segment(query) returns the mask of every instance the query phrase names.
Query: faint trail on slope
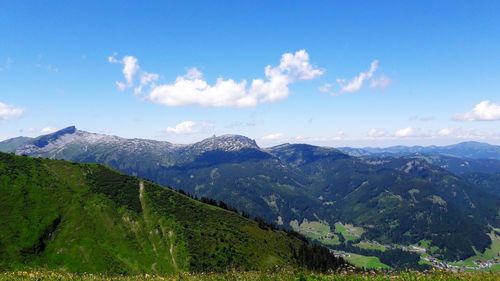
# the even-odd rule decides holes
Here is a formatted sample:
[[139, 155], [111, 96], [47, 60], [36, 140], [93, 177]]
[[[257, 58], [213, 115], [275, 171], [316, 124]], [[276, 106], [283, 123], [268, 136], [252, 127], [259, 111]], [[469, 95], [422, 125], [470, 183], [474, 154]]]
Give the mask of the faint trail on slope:
[[143, 203], [143, 198], [144, 188], [144, 184], [142, 180], [141, 180], [139, 184], [139, 192], [140, 190], [139, 197], [141, 202], [141, 206]]
[[174, 264], [175, 268], [179, 269], [178, 268], [177, 263], [176, 263], [173, 251], [174, 251], [174, 244], [172, 240], [173, 232], [171, 231], [169, 231], [170, 245], [170, 249], [169, 249], [173, 264]]
[[[147, 213], [146, 204], [144, 196], [144, 188], [145, 190], [144, 182], [141, 180], [139, 183], [139, 197], [143, 213], [144, 220], [146, 224], [147, 225], [151, 225], [151, 222]], [[174, 233], [170, 230], [168, 233], [169, 240], [170, 244], [169, 252], [172, 259], [172, 262], [175, 268], [178, 269], [178, 266], [175, 259], [174, 254], [174, 244], [173, 237]], [[158, 254], [156, 250], [156, 247], [153, 241], [152, 245], [155, 253], [157, 256]], [[157, 271], [156, 270], [157, 263], [155, 262], [152, 266], [153, 271]], [[164, 232], [163, 228], [160, 222], [160, 227]]]

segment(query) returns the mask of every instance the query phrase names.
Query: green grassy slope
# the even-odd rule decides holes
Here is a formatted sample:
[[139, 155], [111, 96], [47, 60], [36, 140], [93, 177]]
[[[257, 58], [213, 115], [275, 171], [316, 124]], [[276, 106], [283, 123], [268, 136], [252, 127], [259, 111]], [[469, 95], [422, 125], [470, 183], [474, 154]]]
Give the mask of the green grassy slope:
[[[257, 147], [254, 141], [241, 136], [226, 136], [210, 138], [189, 146], [176, 146], [166, 142], [122, 138], [92, 134], [69, 127], [52, 134], [31, 139], [16, 149], [15, 153], [68, 160], [83, 163], [100, 163], [130, 175], [138, 175], [163, 185], [177, 188], [194, 195], [222, 201], [252, 216], [257, 216], [285, 227], [290, 227], [297, 222], [298, 230], [311, 238], [331, 247], [347, 242], [358, 243], [357, 239], [377, 241], [384, 244], [413, 245], [423, 240], [428, 241], [434, 257], [449, 261], [463, 260], [486, 250], [491, 244], [491, 227], [500, 227], [500, 218], [498, 210], [500, 200], [481, 191], [494, 189], [496, 178], [480, 176], [465, 179], [457, 176], [440, 167], [446, 165], [458, 169], [468, 160], [434, 155], [433, 160], [426, 156], [367, 158], [350, 157], [336, 149], [300, 144], [285, 144], [264, 150]], [[496, 166], [495, 160], [484, 162], [476, 159], [473, 165], [467, 165], [469, 171], [493, 171]], [[352, 233], [336, 226], [340, 222], [364, 229], [362, 233]], [[484, 151], [483, 144], [469, 143], [463, 147], [465, 152], [471, 149]], [[0, 152], [5, 145], [12, 149], [15, 143], [26, 141], [21, 139], [8, 141], [0, 143]], [[239, 148], [233, 151], [227, 147]]]
[[381, 273], [373, 272], [356, 273], [347, 271], [339, 274], [321, 274], [290, 270], [241, 272], [233, 271], [225, 273], [210, 273], [192, 274], [186, 273], [155, 276], [148, 276], [144, 275], [134, 276], [107, 276], [92, 274], [75, 274], [59, 272], [34, 271], [24, 272], [8, 272], [0, 273], [0, 281], [29, 281], [33, 280], [56, 281], [76, 280], [83, 281], [137, 281], [141, 280], [160, 281], [168, 280], [175, 281], [232, 281], [236, 280], [243, 281], [290, 281], [294, 280], [315, 281], [420, 281], [496, 281], [500, 278], [498, 274], [486, 272], [464, 272], [458, 273], [439, 271], [425, 273], [415, 272], [398, 272], [389, 273], [385, 272]]
[[95, 164], [83, 165], [54, 160], [33, 159], [0, 153], [0, 269], [20, 269], [39, 267], [76, 272], [105, 272], [135, 274], [144, 273], [162, 273], [192, 270], [223, 270], [228, 268], [261, 269], [279, 265], [296, 265], [294, 254], [304, 243], [280, 231], [261, 229], [256, 223], [229, 211], [201, 203], [176, 192], [136, 178], [123, 175]]

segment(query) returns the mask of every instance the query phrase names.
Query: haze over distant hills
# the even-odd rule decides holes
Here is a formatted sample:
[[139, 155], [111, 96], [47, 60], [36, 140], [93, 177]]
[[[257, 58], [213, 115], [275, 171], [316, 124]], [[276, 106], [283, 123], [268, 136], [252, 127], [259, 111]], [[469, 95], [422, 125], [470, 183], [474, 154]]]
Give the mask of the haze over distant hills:
[[55, 133], [34, 138], [15, 138], [0, 143], [0, 150], [17, 154], [90, 163], [101, 163], [131, 175], [137, 175], [196, 195], [224, 201], [230, 205], [253, 216], [258, 216], [287, 228], [292, 228], [326, 245], [337, 247], [363, 241], [373, 241], [388, 245], [418, 245], [434, 256], [447, 260], [463, 259], [486, 250], [492, 243], [491, 232], [500, 226], [500, 195], [498, 186], [500, 171], [500, 148], [489, 144], [468, 142], [450, 146], [370, 148], [331, 148], [300, 144], [286, 144], [264, 149], [247, 137], [235, 135], [215, 136], [193, 144], [179, 145], [168, 142], [139, 139], [129, 139], [86, 132], [69, 127]]
[[348, 154], [355, 156], [371, 156], [375, 155], [380, 156], [399, 156], [417, 154], [437, 154], [445, 156], [449, 156], [462, 158], [481, 159], [491, 159], [500, 160], [500, 146], [493, 145], [474, 141], [470, 141], [466, 142], [462, 142], [457, 144], [444, 146], [393, 146], [384, 148], [372, 147], [359, 148], [343, 147], [337, 148], [340, 150]]

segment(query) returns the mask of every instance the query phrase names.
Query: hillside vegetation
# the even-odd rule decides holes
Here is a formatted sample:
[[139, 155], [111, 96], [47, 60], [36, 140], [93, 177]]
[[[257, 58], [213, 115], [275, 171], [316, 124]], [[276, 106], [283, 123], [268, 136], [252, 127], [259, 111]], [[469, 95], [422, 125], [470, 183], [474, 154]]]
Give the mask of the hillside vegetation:
[[96, 164], [78, 164], [57, 160], [36, 159], [0, 153], [0, 266], [0, 270], [23, 270], [31, 268], [42, 268], [75, 272], [100, 272], [129, 274], [182, 272], [187, 271], [223, 271], [231, 268], [247, 270], [265, 269], [280, 266], [308, 265], [305, 260], [315, 260], [326, 267], [341, 265], [343, 261], [327, 255], [316, 255], [317, 249], [292, 235], [281, 231], [259, 227], [256, 222], [246, 219], [234, 212], [205, 204], [171, 190], [137, 178], [124, 175]]
[[413, 272], [407, 272], [386, 274], [371, 272], [360, 273], [346, 272], [338, 274], [322, 274], [312, 273], [290, 270], [279, 270], [277, 271], [245, 272], [232, 271], [225, 273], [178, 274], [172, 275], [153, 276], [149, 275], [129, 276], [110, 276], [83, 274], [75, 274], [56, 272], [31, 271], [29, 272], [10, 272], [0, 273], [0, 281], [22, 281], [26, 280], [53, 281], [64, 281], [68, 280], [91, 281], [103, 280], [112, 281], [136, 281], [140, 280], [163, 281], [167, 280], [172, 281], [182, 280], [187, 281], [227, 281], [231, 280], [252, 281], [429, 281], [433, 280], [442, 281], [496, 281], [500, 277], [496, 274], [483, 272], [473, 273], [460, 273], [438, 272], [425, 273]]
[[[129, 139], [86, 132], [70, 127], [54, 133], [31, 139], [13, 139], [0, 143], [0, 149], [12, 150], [13, 144], [18, 143], [15, 154], [61, 159], [83, 163], [100, 163], [129, 175], [136, 175], [196, 196], [221, 201], [253, 217], [261, 217], [265, 222], [277, 224], [284, 228], [293, 229], [324, 245], [358, 254], [378, 257], [385, 264], [392, 267], [420, 267], [419, 253], [405, 253], [401, 250], [387, 251], [368, 251], [353, 245], [363, 241], [371, 241], [400, 248], [418, 245], [434, 258], [446, 261], [463, 260], [484, 252], [492, 245], [491, 230], [500, 227], [500, 198], [494, 195], [498, 180], [493, 172], [498, 170], [500, 162], [495, 155], [498, 147], [486, 144], [466, 143], [431, 151], [433, 155], [414, 155], [416, 148], [397, 147], [389, 154], [360, 153], [361, 157], [352, 156], [352, 150], [342, 152], [338, 149], [301, 144], [284, 144], [265, 149], [260, 148], [255, 141], [243, 136], [229, 135], [211, 137], [193, 144], [181, 145], [151, 140]], [[489, 155], [488, 159], [469, 159]], [[348, 232], [342, 226], [350, 226]]]

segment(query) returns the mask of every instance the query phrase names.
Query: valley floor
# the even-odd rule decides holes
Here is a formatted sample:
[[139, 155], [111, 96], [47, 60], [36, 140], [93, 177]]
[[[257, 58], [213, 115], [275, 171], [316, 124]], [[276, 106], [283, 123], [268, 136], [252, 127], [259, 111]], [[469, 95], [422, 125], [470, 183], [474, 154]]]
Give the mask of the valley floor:
[[0, 281], [12, 281], [31, 280], [64, 281], [68, 280], [75, 281], [88, 281], [107, 280], [111, 281], [166, 280], [204, 281], [229, 280], [256, 281], [282, 281], [295, 280], [300, 281], [304, 280], [319, 281], [366, 281], [370, 280], [381, 281], [391, 281], [398, 280], [405, 281], [409, 280], [414, 281], [429, 281], [433, 280], [446, 281], [450, 280], [457, 281], [465, 280], [478, 281], [495, 281], [500, 280], [500, 274], [483, 272], [467, 273], [434, 272], [430, 273], [410, 272], [395, 273], [387, 274], [371, 272], [361, 273], [355, 273], [351, 272], [336, 274], [325, 274], [305, 273], [293, 271], [282, 270], [277, 272], [239, 272], [217, 273], [185, 273], [172, 275], [154, 276], [150, 275], [128, 276], [120, 276], [108, 277], [104, 275], [94, 274], [75, 274], [59, 272], [33, 271], [4, 272], [0, 274]]

